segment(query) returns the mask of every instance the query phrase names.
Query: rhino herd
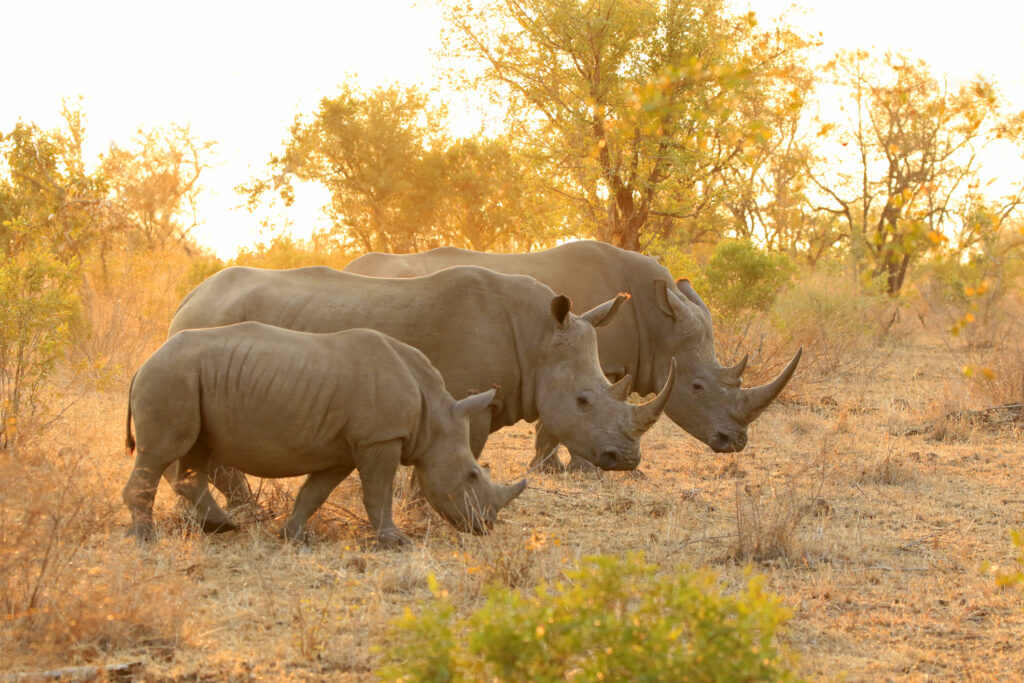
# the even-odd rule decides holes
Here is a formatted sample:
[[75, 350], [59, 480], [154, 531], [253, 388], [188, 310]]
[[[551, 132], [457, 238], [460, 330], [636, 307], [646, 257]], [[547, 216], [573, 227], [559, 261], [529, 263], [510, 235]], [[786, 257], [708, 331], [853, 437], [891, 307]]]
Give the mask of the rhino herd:
[[[261, 477], [308, 476], [280, 533], [285, 538], [302, 538], [306, 521], [353, 469], [359, 471], [364, 503], [378, 546], [388, 548], [411, 542], [392, 521], [392, 486], [399, 464], [412, 466], [422, 496], [443, 518], [462, 531], [486, 533], [503, 507], [525, 489], [525, 479], [513, 485], [495, 485], [477, 462], [489, 434], [521, 420], [537, 422], [533, 467], [558, 469], [557, 446], [566, 445], [572, 469], [632, 470], [640, 463], [640, 438], [663, 414], [718, 452], [739, 451], [747, 444], [747, 426], [778, 396], [797, 368], [800, 350], [777, 378], [764, 386], [741, 388], [745, 359], [731, 368], [717, 363], [710, 311], [686, 280], [675, 281], [654, 259], [598, 242], [580, 241], [528, 254], [488, 254], [447, 247], [410, 255], [366, 254], [340, 272], [323, 266], [282, 271], [235, 267], [216, 273], [186, 296], [172, 319], [168, 340], [139, 368], [130, 388], [126, 444], [137, 456], [122, 495], [133, 519], [128, 533], [142, 540], [153, 535], [152, 505], [161, 474], [188, 504], [205, 531], [233, 530], [234, 524], [210, 493], [210, 483], [223, 492], [229, 508], [252, 498], [245, 474]], [[636, 406], [625, 401], [632, 391], [655, 397]]]

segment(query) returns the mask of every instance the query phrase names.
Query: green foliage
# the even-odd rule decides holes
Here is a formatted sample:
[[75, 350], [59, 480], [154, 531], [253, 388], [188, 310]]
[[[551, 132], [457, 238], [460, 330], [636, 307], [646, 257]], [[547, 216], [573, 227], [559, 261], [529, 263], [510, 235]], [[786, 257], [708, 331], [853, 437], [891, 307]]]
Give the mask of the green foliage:
[[[29, 422], [36, 415], [44, 390], [44, 384], [62, 355], [69, 336], [69, 326], [76, 309], [74, 290], [77, 275], [74, 267], [60, 261], [44, 245], [25, 245], [17, 254], [7, 254], [0, 264], [0, 451], [12, 447], [26, 435]], [[9, 222], [4, 227], [16, 235], [22, 231]]]
[[483, 250], [528, 249], [539, 241], [548, 241], [563, 222], [531, 189], [531, 173], [522, 159], [505, 140], [472, 138], [452, 142], [444, 134], [445, 112], [429, 105], [426, 95], [415, 88], [377, 88], [365, 93], [346, 86], [334, 98], [324, 98], [313, 116], [296, 119], [284, 153], [271, 159], [269, 176], [241, 187], [254, 207], [269, 193], [279, 193], [287, 205], [293, 201], [296, 181], [312, 181], [326, 188], [332, 198], [327, 212], [334, 225], [330, 235], [347, 251], [415, 252], [443, 245], [465, 246]]
[[494, 586], [484, 604], [470, 616], [459, 620], [443, 592], [417, 616], [409, 611], [393, 624], [387, 657], [390, 663], [379, 672], [382, 679], [412, 681], [527, 680], [542, 682], [571, 680], [698, 681], [750, 681], [795, 680], [786, 655], [776, 643], [776, 634], [791, 616], [778, 597], [764, 592], [762, 576], [750, 579], [745, 589], [734, 595], [725, 594], [718, 579], [707, 571], [661, 575], [638, 554], [627, 558], [595, 557], [585, 559], [580, 567], [567, 572], [568, 583], [541, 584], [529, 593]]
[[747, 313], [768, 311], [774, 303], [780, 291], [792, 278], [796, 270], [790, 259], [782, 254], [770, 254], [756, 247], [749, 242], [728, 240], [719, 243], [703, 272], [703, 279], [705, 299], [713, 310], [727, 320], [735, 320], [740, 316]]
[[1015, 560], [1017, 567], [1015, 571], [998, 574], [997, 579], [1000, 585], [1007, 586], [1020, 586], [1024, 587], [1024, 531], [1017, 530], [1011, 532], [1011, 538], [1013, 543], [1017, 550], [1017, 556]]

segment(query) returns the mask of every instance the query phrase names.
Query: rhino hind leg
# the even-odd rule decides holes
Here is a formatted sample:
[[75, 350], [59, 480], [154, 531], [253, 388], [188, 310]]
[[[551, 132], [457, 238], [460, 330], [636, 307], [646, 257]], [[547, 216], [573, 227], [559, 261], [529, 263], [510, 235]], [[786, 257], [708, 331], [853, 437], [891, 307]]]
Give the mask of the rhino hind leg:
[[363, 500], [370, 523], [374, 530], [374, 545], [381, 549], [394, 549], [413, 544], [412, 540], [394, 525], [392, 513], [394, 479], [401, 459], [401, 441], [393, 440], [383, 443], [360, 448], [356, 454], [356, 460], [363, 491]]
[[222, 492], [229, 510], [255, 503], [255, 497], [244, 473], [237, 469], [223, 465], [211, 457], [207, 470], [210, 481], [215, 488]]
[[235, 530], [237, 527], [213, 498], [209, 489], [207, 472], [210, 461], [207, 448], [198, 441], [178, 463], [177, 472], [173, 482], [174, 491], [190, 503], [190, 511], [193, 518], [206, 533], [217, 533]]
[[305, 525], [309, 518], [324, 502], [330, 494], [353, 470], [355, 466], [340, 466], [310, 474], [297, 493], [293, 509], [278, 535], [287, 540], [302, 540], [305, 536]]
[[147, 463], [148, 458], [139, 450], [132, 471], [122, 493], [123, 500], [130, 512], [132, 519], [131, 524], [127, 531], [128, 536], [133, 537], [140, 541], [152, 539], [154, 535], [153, 514], [153, 505], [156, 491], [163, 468], [157, 468]]

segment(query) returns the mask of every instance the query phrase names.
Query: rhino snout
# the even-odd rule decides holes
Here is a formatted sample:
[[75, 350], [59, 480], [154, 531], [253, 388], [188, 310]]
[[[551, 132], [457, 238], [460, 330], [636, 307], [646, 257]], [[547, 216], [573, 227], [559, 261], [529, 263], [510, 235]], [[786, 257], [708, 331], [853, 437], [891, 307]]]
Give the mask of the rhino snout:
[[743, 450], [747, 443], [747, 435], [745, 431], [731, 435], [723, 431], [717, 431], [708, 439], [708, 444], [714, 452], [719, 453], [739, 452]]
[[639, 448], [635, 448], [625, 451], [615, 448], [606, 448], [599, 453], [594, 463], [599, 468], [605, 470], [613, 470], [618, 471], [635, 469], [640, 463], [641, 456]]

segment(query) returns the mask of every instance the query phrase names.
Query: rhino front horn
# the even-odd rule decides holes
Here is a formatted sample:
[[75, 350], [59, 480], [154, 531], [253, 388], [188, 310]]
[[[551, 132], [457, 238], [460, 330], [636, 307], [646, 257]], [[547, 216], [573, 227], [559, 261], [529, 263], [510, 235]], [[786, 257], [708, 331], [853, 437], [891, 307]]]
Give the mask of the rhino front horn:
[[745, 414], [744, 421], [748, 424], [758, 417], [779, 394], [791, 378], [797, 367], [802, 354], [801, 346], [787, 366], [771, 383], [752, 388], [741, 390], [743, 407]]
[[645, 432], [658, 420], [662, 413], [674, 386], [676, 370], [676, 362], [672, 357], [667, 379], [661, 391], [651, 400], [637, 406], [634, 414], [635, 426], [640, 433]]
[[497, 508], [501, 509], [522, 493], [526, 486], [527, 482], [525, 478], [514, 484], [510, 485], [499, 485], [496, 492]]

